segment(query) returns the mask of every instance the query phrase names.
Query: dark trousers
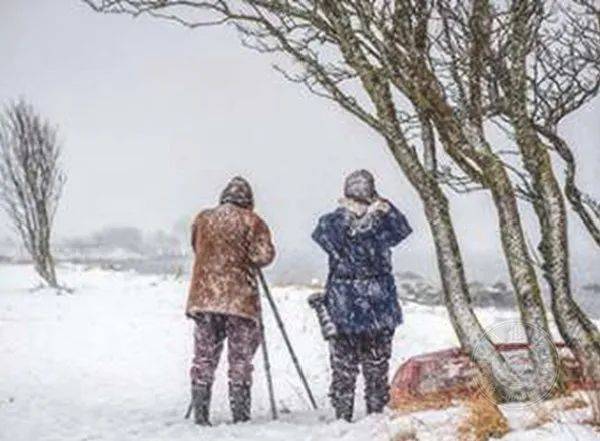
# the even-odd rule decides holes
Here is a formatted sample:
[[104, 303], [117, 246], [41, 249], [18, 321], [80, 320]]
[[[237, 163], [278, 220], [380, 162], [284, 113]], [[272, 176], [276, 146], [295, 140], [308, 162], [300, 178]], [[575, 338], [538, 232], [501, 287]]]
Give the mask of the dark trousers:
[[386, 330], [368, 334], [346, 335], [339, 335], [330, 341], [330, 360], [332, 372], [332, 377], [330, 389], [330, 398], [338, 418], [351, 419], [353, 410], [356, 381], [360, 366], [365, 380], [365, 400], [368, 413], [381, 412], [389, 400], [389, 388], [388, 379], [389, 361], [391, 354], [393, 331]]
[[195, 318], [196, 325], [194, 335], [194, 355], [190, 372], [192, 385], [212, 385], [223, 348], [225, 339], [227, 339], [228, 351], [228, 376], [230, 384], [240, 384], [251, 385], [253, 368], [252, 360], [260, 343], [260, 329], [257, 322], [251, 319], [229, 315], [213, 313], [200, 313]]

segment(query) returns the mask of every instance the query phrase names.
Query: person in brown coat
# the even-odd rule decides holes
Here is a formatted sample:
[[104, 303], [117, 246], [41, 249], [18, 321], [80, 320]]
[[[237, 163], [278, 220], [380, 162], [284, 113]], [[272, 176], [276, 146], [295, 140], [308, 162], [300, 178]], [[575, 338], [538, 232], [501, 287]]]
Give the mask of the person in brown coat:
[[209, 426], [209, 414], [212, 384], [225, 339], [228, 345], [228, 369], [230, 406], [234, 422], [246, 421], [250, 419], [252, 374], [253, 368], [252, 359], [261, 341], [259, 318], [261, 313], [256, 275], [257, 269], [272, 263], [275, 254], [270, 232], [266, 224], [253, 210], [254, 205], [251, 187], [245, 179], [237, 177], [230, 181], [222, 193], [218, 207], [202, 211], [196, 216], [192, 228], [192, 245], [195, 255], [195, 259], [185, 315], [195, 320], [194, 345], [194, 356], [191, 369], [192, 399], [195, 423]]

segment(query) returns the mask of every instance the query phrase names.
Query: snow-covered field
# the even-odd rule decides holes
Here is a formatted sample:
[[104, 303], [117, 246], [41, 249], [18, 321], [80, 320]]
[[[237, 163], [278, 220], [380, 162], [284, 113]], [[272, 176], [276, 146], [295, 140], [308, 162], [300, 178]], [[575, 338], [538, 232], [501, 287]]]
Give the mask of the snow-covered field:
[[[143, 276], [133, 273], [113, 272], [74, 266], [61, 266], [58, 271], [62, 282], [75, 290], [73, 294], [56, 295], [50, 290], [31, 290], [38, 282], [29, 266], [0, 266], [0, 441], [75, 440], [81, 441], [104, 440], [216, 440], [298, 441], [303, 440], [395, 440], [399, 432], [414, 431], [418, 440], [456, 439], [455, 427], [463, 412], [462, 407], [397, 416], [389, 412], [384, 415], [365, 417], [360, 391], [355, 424], [334, 421], [327, 402], [328, 366], [326, 345], [321, 338], [316, 321], [306, 302], [310, 289], [297, 287], [274, 288], [273, 292], [291, 337], [316, 396], [321, 410], [311, 411], [269, 310], [264, 315], [280, 416], [280, 421], [271, 422], [260, 355], [256, 357], [256, 371], [253, 392], [253, 422], [230, 426], [223, 355], [215, 390], [212, 411], [213, 428], [200, 429], [182, 418], [189, 401], [188, 369], [192, 346], [192, 323], [184, 318], [183, 311], [187, 285], [185, 281], [162, 276]], [[409, 356], [457, 345], [444, 308], [404, 305], [406, 322], [395, 335], [393, 371]], [[525, 429], [536, 416], [532, 410], [502, 406], [513, 430], [504, 439], [513, 440], [600, 439], [600, 434], [576, 421], [586, 418], [586, 411], [567, 412], [557, 420], [535, 429]], [[514, 319], [512, 313], [483, 310], [480, 315], [487, 327]]]

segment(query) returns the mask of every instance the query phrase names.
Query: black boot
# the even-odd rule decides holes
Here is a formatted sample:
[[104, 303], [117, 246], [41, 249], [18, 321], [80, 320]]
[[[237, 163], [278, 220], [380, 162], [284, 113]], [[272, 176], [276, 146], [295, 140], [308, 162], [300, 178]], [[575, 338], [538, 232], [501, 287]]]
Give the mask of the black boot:
[[192, 386], [192, 401], [194, 416], [194, 422], [199, 425], [206, 426], [210, 426], [209, 416], [211, 396], [211, 384], [196, 384]]
[[246, 383], [229, 383], [229, 398], [231, 411], [234, 423], [243, 422], [250, 420], [251, 412], [251, 385]]

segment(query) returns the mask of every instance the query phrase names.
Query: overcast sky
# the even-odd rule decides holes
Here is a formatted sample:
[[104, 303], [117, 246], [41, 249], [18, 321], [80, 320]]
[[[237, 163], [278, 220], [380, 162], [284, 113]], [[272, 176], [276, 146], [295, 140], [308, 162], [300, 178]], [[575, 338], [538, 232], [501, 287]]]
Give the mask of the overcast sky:
[[[241, 47], [233, 28], [189, 30], [156, 20], [97, 15], [77, 0], [0, 0], [0, 102], [23, 96], [60, 127], [64, 144], [64, 165], [69, 178], [55, 223], [58, 237], [87, 233], [107, 225], [132, 225], [146, 230], [169, 229], [182, 217], [191, 218], [198, 209], [214, 204], [225, 181], [240, 173], [252, 182], [257, 196], [257, 210], [272, 227], [281, 255], [276, 265], [289, 270], [297, 260], [307, 261], [314, 266], [326, 265], [324, 257], [308, 239], [318, 215], [335, 207], [345, 174], [357, 168], [369, 168], [377, 175], [380, 192], [394, 201], [414, 225], [416, 232], [396, 253], [397, 266], [435, 275], [432, 244], [419, 201], [384, 146], [381, 139], [333, 105], [286, 81], [270, 67], [272, 60]], [[482, 261], [498, 263], [498, 274], [503, 273], [493, 209], [485, 194], [453, 197], [453, 214], [471, 277], [494, 278]], [[561, 128], [582, 160], [579, 180], [599, 197], [597, 178], [600, 162], [600, 102], [596, 101]], [[576, 277], [587, 280], [600, 263], [599, 253], [582, 231], [577, 218], [571, 219]], [[1, 214], [0, 237], [10, 234], [6, 218]]]

